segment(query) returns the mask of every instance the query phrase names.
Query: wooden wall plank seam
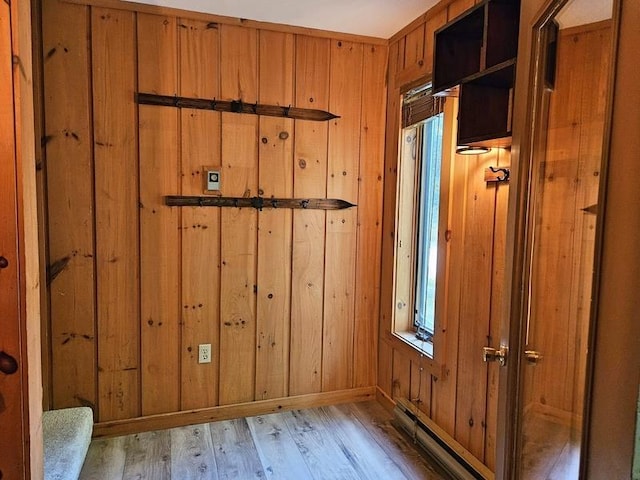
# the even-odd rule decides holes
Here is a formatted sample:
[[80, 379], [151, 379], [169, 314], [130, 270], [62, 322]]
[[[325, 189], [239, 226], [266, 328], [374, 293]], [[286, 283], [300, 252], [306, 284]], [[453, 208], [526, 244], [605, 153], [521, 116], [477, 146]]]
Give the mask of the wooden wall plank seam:
[[[89, 218], [95, 225], [95, 279], [85, 283], [96, 289], [97, 349], [90, 356], [97, 368], [98, 422], [127, 421], [132, 418], [308, 394], [374, 386], [377, 336], [374, 328], [379, 301], [377, 261], [380, 254], [386, 46], [235, 26], [147, 12], [53, 2], [91, 15], [89, 54], [91, 70], [77, 77], [93, 85], [89, 100], [94, 120], [85, 122], [94, 137], [95, 169], [90, 178], [95, 184], [95, 210]], [[221, 168], [223, 194], [344, 198], [360, 206], [331, 216], [323, 211], [268, 211], [166, 207], [163, 195], [202, 192], [204, 166]], [[336, 105], [344, 117], [331, 124], [136, 105], [133, 94], [137, 90], [209, 98], [240, 99], [326, 109]], [[197, 364], [197, 345], [212, 343], [212, 364]], [[58, 87], [68, 95], [70, 108], [55, 109], [56, 113], [82, 108], [77, 98], [62, 81]], [[54, 388], [69, 389], [73, 378], [56, 378]], [[59, 225], [49, 222], [51, 238], [63, 233]], [[51, 89], [53, 77], [45, 74], [44, 85]]]
[[[293, 395], [321, 392], [323, 341], [325, 221], [327, 213], [316, 210], [295, 210], [293, 214], [293, 225], [291, 315], [290, 380], [289, 393]], [[295, 132], [293, 193], [295, 198], [308, 197], [327, 197], [328, 123], [296, 121]], [[296, 36], [296, 54], [295, 103], [298, 107], [329, 109], [330, 40], [301, 36]]]
[[[358, 207], [349, 209], [327, 212], [326, 219], [324, 327], [322, 391], [351, 388], [353, 383], [353, 347], [355, 296], [356, 228]], [[329, 126], [327, 194], [329, 198], [337, 197], [357, 204], [360, 123], [363, 53], [363, 45], [333, 39], [331, 50], [331, 62], [329, 108], [342, 116], [331, 121]]]
[[[258, 267], [256, 367], [256, 399], [261, 400], [287, 396], [289, 383], [289, 354], [290, 340], [292, 210], [267, 209], [258, 213]], [[262, 117], [259, 121], [259, 178], [258, 195], [265, 197], [291, 197], [293, 192], [293, 154], [294, 120]], [[293, 104], [295, 43], [292, 34], [259, 31], [259, 102], [285, 106]]]
[[[53, 384], [52, 393], [53, 407], [58, 408], [82, 405], [97, 406], [96, 382], [95, 329], [96, 308], [93, 289], [86, 287], [95, 283], [93, 160], [90, 64], [88, 40], [90, 24], [88, 7], [66, 5], [63, 10], [48, 2], [43, 8], [44, 25], [43, 30], [44, 72], [49, 80], [44, 89], [46, 114], [45, 121], [45, 146], [48, 166], [47, 187], [50, 228], [48, 246], [51, 264], [68, 262], [63, 270], [51, 281], [50, 290], [51, 329], [51, 363]], [[67, 382], [69, 377], [78, 379], [74, 383]]]
[[[182, 209], [181, 236], [181, 283], [182, 287], [181, 304], [181, 410], [209, 407], [218, 403], [218, 376], [220, 279], [220, 209], [207, 209], [192, 207]], [[219, 98], [219, 30], [202, 21], [179, 19], [178, 25], [180, 40], [180, 95], [201, 98]], [[181, 114], [181, 181], [182, 195], [201, 195], [204, 187], [205, 167], [217, 167], [221, 165], [220, 138], [221, 116], [219, 112], [188, 109], [182, 109]], [[211, 344], [212, 357], [210, 363], [199, 363], [199, 344]]]
[[[257, 212], [253, 209], [222, 209], [221, 214], [222, 222], [221, 257], [222, 261], [221, 280], [220, 387], [219, 399], [221, 405], [251, 401], [255, 399], [256, 336]], [[258, 189], [258, 117], [222, 113], [222, 194], [228, 196], [251, 196], [256, 194]], [[221, 98], [226, 99], [241, 99], [255, 104], [258, 96], [258, 43], [257, 30], [223, 25], [219, 27], [221, 35]]]
[[[139, 106], [140, 206], [140, 234], [142, 247], [140, 257], [142, 349], [141, 353], [142, 369], [142, 413], [147, 415], [179, 410], [180, 400], [179, 300], [180, 296], [179, 275], [180, 242], [179, 229], [180, 214], [177, 208], [165, 208], [162, 196], [179, 188], [179, 111], [174, 109], [162, 109], [152, 106]], [[137, 20], [138, 71], [139, 90], [171, 95], [177, 92], [179, 79], [176, 18], [139, 14]]]
[[376, 366], [378, 335], [376, 327], [380, 303], [379, 297], [380, 292], [382, 211], [384, 172], [384, 143], [386, 100], [386, 83], [383, 76], [386, 71], [388, 50], [374, 45], [364, 45], [362, 89], [360, 141], [360, 157], [358, 179], [357, 255], [356, 261], [355, 322], [354, 332], [353, 363], [355, 368], [354, 377], [354, 387], [360, 387], [374, 385], [377, 377]]
[[[98, 386], [100, 405], [97, 416], [101, 421], [129, 418], [140, 414], [140, 315], [139, 266], [138, 159], [137, 110], [133, 102], [132, 94], [136, 87], [135, 57], [135, 14], [92, 8], [92, 71], [95, 155], [96, 278], [98, 335]], [[111, 51], [119, 51], [118, 56], [109, 55]]]

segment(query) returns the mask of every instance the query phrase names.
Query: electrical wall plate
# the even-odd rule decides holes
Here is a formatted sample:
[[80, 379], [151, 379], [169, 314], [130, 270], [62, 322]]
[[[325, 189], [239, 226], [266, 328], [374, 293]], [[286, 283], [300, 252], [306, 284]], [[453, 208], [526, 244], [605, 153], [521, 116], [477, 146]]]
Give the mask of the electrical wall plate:
[[220, 193], [221, 189], [221, 168], [216, 166], [203, 166], [202, 168], [204, 183], [204, 193]]

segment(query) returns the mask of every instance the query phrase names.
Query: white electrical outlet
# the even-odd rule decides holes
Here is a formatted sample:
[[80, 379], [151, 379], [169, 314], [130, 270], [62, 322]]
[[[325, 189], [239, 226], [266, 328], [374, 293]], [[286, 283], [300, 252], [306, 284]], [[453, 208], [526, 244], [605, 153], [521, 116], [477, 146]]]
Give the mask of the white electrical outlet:
[[211, 363], [211, 344], [199, 344], [199, 348], [198, 363]]

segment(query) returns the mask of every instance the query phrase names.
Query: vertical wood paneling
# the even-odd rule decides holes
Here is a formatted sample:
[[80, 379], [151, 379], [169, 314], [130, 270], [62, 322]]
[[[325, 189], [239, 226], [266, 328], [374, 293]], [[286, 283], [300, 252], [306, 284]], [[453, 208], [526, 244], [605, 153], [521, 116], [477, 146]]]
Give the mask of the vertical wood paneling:
[[[442, 428], [450, 434], [454, 434], [456, 418], [456, 405], [458, 366], [458, 339], [460, 324], [461, 281], [463, 252], [466, 227], [466, 189], [468, 184], [467, 177], [468, 172], [464, 157], [455, 156], [456, 130], [450, 122], [445, 122], [443, 134], [443, 144], [445, 148], [443, 155], [443, 165], [448, 166], [449, 186], [447, 193], [448, 207], [446, 232], [441, 232], [447, 240], [445, 293], [444, 311], [439, 318], [440, 323], [434, 337], [434, 350], [436, 357], [442, 366], [442, 374], [433, 380], [432, 418]], [[457, 102], [448, 99], [445, 104], [445, 117], [457, 118]]]
[[[293, 395], [319, 392], [321, 388], [323, 333], [325, 212], [317, 210], [294, 210], [293, 215], [293, 230], [291, 312], [290, 385], [289, 392]], [[323, 122], [296, 121], [295, 130], [294, 173], [294, 198], [324, 198], [326, 194], [328, 124]], [[296, 36], [296, 106], [329, 110], [330, 40], [303, 36]]]
[[[576, 231], [576, 263], [573, 274], [573, 291], [572, 296], [575, 300], [572, 313], [576, 320], [574, 384], [572, 411], [576, 414], [573, 418], [578, 422], [582, 420], [581, 415], [584, 405], [584, 395], [587, 364], [590, 309], [592, 292], [592, 268], [594, 255], [596, 224], [598, 216], [586, 213], [583, 209], [598, 203], [605, 120], [606, 97], [610, 59], [611, 27], [608, 25], [595, 31], [585, 33], [583, 40], [586, 51], [590, 52], [590, 61], [582, 65], [582, 76], [584, 80], [582, 91], [581, 131], [579, 156], [582, 160], [577, 176], [578, 190], [575, 215]], [[603, 210], [598, 207], [598, 215], [602, 215]]]
[[[25, 322], [21, 313], [21, 262], [19, 250], [21, 230], [18, 224], [18, 213], [22, 208], [18, 199], [17, 183], [21, 176], [18, 172], [20, 165], [16, 123], [16, 106], [14, 92], [14, 73], [11, 61], [14, 45], [11, 34], [13, 12], [9, 4], [0, 5], [0, 75], [3, 80], [0, 85], [0, 100], [3, 106], [0, 112], [0, 156], [2, 163], [0, 167], [0, 187], [2, 194], [0, 201], [0, 254], [9, 264], [1, 270], [0, 283], [2, 294], [0, 298], [0, 313], [2, 317], [2, 335], [0, 339], [0, 351], [13, 357], [21, 370], [28, 360], [22, 355], [21, 326]], [[0, 472], [7, 478], [25, 478], [30, 477], [28, 470], [30, 451], [23, 446], [28, 437], [23, 421], [28, 420], [21, 401], [28, 389], [23, 383], [22, 372], [18, 371], [11, 375], [0, 374], [1, 402], [0, 421], [2, 425], [2, 435], [0, 439]]]
[[[500, 345], [500, 331], [502, 319], [502, 308], [504, 296], [504, 284], [506, 253], [506, 222], [509, 187], [507, 183], [497, 184], [495, 210], [492, 261], [492, 269], [489, 337], [486, 344], [490, 346]], [[484, 463], [491, 469], [495, 469], [496, 457], [499, 374], [500, 365], [494, 362], [487, 365], [487, 378], [486, 425]], [[510, 150], [499, 150], [496, 164], [501, 167], [510, 167]]]
[[416, 405], [419, 410], [429, 416], [431, 415], [431, 375], [429, 371], [425, 366], [425, 358], [421, 356], [416, 360], [411, 359], [410, 372], [411, 370], [410, 389], [410, 401]]
[[[182, 211], [181, 234], [181, 272], [182, 278], [181, 327], [181, 410], [207, 407], [218, 404], [218, 376], [220, 277], [220, 210], [212, 208], [184, 207]], [[207, 23], [180, 19], [178, 25], [180, 44], [180, 91], [183, 96], [206, 98], [219, 98], [219, 42], [218, 29], [210, 28]], [[182, 195], [202, 195], [204, 186], [204, 166], [217, 166], [221, 165], [220, 152], [220, 112], [185, 109], [181, 110], [181, 171]], [[212, 363], [198, 363], [198, 344], [211, 344]]]
[[426, 21], [424, 31], [425, 35], [424, 40], [424, 60], [426, 67], [429, 72], [433, 72], [433, 64], [434, 40], [435, 31], [447, 22], [447, 9], [444, 8]]
[[387, 62], [387, 48], [365, 44], [363, 56], [363, 93], [360, 135], [360, 153], [357, 234], [357, 250], [355, 303], [354, 372], [354, 387], [376, 385], [377, 328], [379, 309], [379, 293], [381, 254], [382, 206], [384, 163], [384, 145], [386, 90], [384, 79]]
[[420, 61], [423, 61], [424, 55], [425, 25], [422, 24], [406, 35], [405, 41], [404, 60], [404, 69], [415, 65]]
[[[258, 236], [258, 267], [256, 373], [256, 399], [285, 397], [288, 393], [291, 285], [292, 212], [288, 209], [266, 209], [259, 213]], [[260, 116], [259, 125], [259, 193], [266, 198], [272, 197], [289, 198], [293, 192], [293, 152], [294, 120]], [[293, 105], [294, 37], [290, 34], [259, 31], [259, 102], [266, 104]]]
[[[385, 160], [383, 210], [383, 226], [381, 260], [381, 290], [380, 321], [379, 330], [381, 335], [390, 328], [394, 307], [393, 303], [394, 275], [395, 234], [397, 179], [397, 168], [400, 131], [400, 90], [391, 82], [388, 87], [387, 100], [387, 115], [385, 137]], [[399, 42], [395, 42], [389, 46], [388, 78], [393, 80], [398, 69], [398, 58]], [[379, 372], [379, 382], [383, 373]]]
[[[179, 303], [180, 288], [179, 275], [179, 209], [164, 206], [163, 195], [179, 192], [179, 136], [178, 127], [179, 111], [172, 109], [161, 109], [151, 106], [139, 106], [140, 140], [140, 232], [142, 248], [140, 254], [141, 290], [142, 374], [142, 415], [174, 411], [179, 409], [180, 380]], [[175, 18], [152, 15], [139, 14], [137, 29], [138, 59], [138, 82], [140, 91], [171, 95], [177, 94], [177, 34]]]
[[461, 161], [465, 162], [469, 172], [466, 203], [466, 226], [464, 239], [460, 307], [460, 319], [458, 341], [458, 382], [456, 406], [457, 410], [455, 436], [477, 458], [482, 459], [484, 452], [484, 431], [486, 408], [487, 382], [487, 364], [481, 361], [482, 347], [486, 345], [489, 334], [490, 296], [493, 238], [493, 223], [495, 208], [495, 185], [487, 185], [484, 181], [484, 169], [496, 162], [495, 150], [489, 154], [473, 157], [461, 157]]
[[[84, 13], [84, 24], [68, 31], [63, 13], [46, 27], [60, 35], [77, 38], [84, 57], [71, 57], [76, 50], [63, 43], [44, 61], [53, 62], [61, 50], [74, 64], [45, 72], [45, 87], [59, 95], [46, 109], [52, 119], [77, 116], [78, 129], [61, 127], [59, 155], [65, 166], [53, 165], [53, 187], [65, 187], [74, 198], [85, 195], [87, 213], [71, 237], [95, 231], [95, 239], [87, 237], [96, 250], [72, 261], [54, 282], [62, 282], [78, 261], [95, 263], [95, 277], [81, 280], [83, 300], [72, 308], [85, 311], [95, 297], [97, 332], [80, 341], [96, 341], [85, 361], [73, 356], [68, 364], [70, 371], [97, 370], [98, 380], [83, 376], [99, 394], [98, 422], [156, 414], [376, 384], [377, 328], [381, 243], [386, 47], [184, 19], [103, 8], [67, 6]], [[204, 166], [220, 166], [223, 196], [342, 198], [359, 206], [343, 211], [300, 210], [166, 207], [163, 196], [173, 194], [202, 195]], [[135, 91], [205, 98], [220, 98], [330, 110], [342, 117], [333, 122], [315, 122], [134, 104]], [[68, 392], [76, 388], [75, 373], [56, 376], [53, 387]], [[200, 343], [212, 344], [212, 363], [199, 365], [196, 352]], [[50, 238], [67, 239], [66, 223], [50, 221]], [[52, 219], [65, 215], [66, 202], [51, 197], [47, 207], [54, 209]], [[53, 323], [63, 321], [68, 308], [52, 312]], [[84, 168], [75, 168], [81, 147], [86, 148]], [[53, 135], [47, 147], [58, 148]], [[91, 163], [92, 148], [95, 152], [95, 172]], [[96, 403], [87, 394], [82, 403]]]
[[394, 349], [393, 354], [392, 373], [393, 371], [392, 384], [392, 398], [394, 399], [398, 398], [411, 399], [411, 359], [402, 351], [398, 349]]
[[[378, 352], [378, 375], [377, 384], [387, 395], [391, 396], [392, 371], [391, 369], [393, 348], [384, 341], [390, 329], [393, 315], [394, 265], [396, 201], [398, 142], [400, 127], [400, 92], [393, 82], [389, 82], [387, 92], [384, 167], [383, 182], [382, 230], [381, 251], [380, 306], [379, 321], [377, 326], [380, 338]], [[399, 42], [394, 42], [388, 48], [388, 67], [387, 80], [394, 79], [398, 70]]]
[[[327, 212], [326, 220], [325, 279], [322, 391], [326, 391], [353, 387], [353, 347], [355, 300], [356, 226], [358, 208], [354, 208]], [[359, 142], [362, 87], [363, 45], [342, 41], [333, 41], [331, 49], [330, 96], [330, 110], [342, 117], [331, 121], [329, 131], [327, 194], [329, 198], [337, 197], [355, 204], [358, 198]]]
[[137, 151], [137, 120], [133, 94], [136, 88], [135, 53], [135, 17], [133, 13], [94, 8], [92, 14], [93, 109], [94, 121], [96, 228], [98, 319], [99, 418], [103, 421], [134, 417], [140, 414], [140, 336], [138, 184]]
[[[49, 3], [43, 5], [44, 26], [43, 33], [44, 68], [48, 81], [44, 91], [46, 112], [45, 127], [47, 174], [47, 186], [50, 232], [48, 245], [50, 262], [64, 268], [50, 284], [51, 331], [52, 353], [51, 362], [53, 382], [53, 408], [96, 404], [95, 314], [94, 289], [94, 222], [92, 139], [91, 127], [89, 37], [90, 21], [88, 7], [54, 4]], [[50, 265], [50, 271], [57, 270]]]
[[[575, 344], [575, 319], [571, 317], [571, 290], [575, 235], [575, 213], [578, 208], [577, 199], [579, 160], [583, 79], [574, 65], [588, 64], [587, 57], [591, 55], [580, 40], [574, 45], [573, 38], [564, 40], [561, 35], [558, 45], [558, 60], [567, 59], [565, 68], [558, 68], [554, 93], [550, 100], [547, 144], [544, 168], [540, 169], [539, 183], [536, 187], [539, 192], [536, 225], [536, 249], [532, 271], [531, 318], [529, 334], [529, 346], [540, 351], [545, 355], [545, 362], [541, 362], [531, 372], [533, 397], [527, 400], [567, 412], [571, 411], [573, 386], [567, 379], [573, 377], [573, 362], [568, 361], [573, 355]], [[548, 327], [548, 320], [555, 323], [554, 329]]]
[[[254, 400], [255, 383], [256, 299], [257, 212], [253, 209], [223, 209], [221, 213], [222, 223], [221, 256], [222, 261], [221, 274], [220, 388], [219, 395], [220, 405]], [[226, 196], [253, 196], [258, 194], [258, 118], [253, 116], [224, 113], [222, 117], [222, 194]], [[241, 99], [247, 102], [257, 102], [257, 30], [223, 25], [220, 30], [221, 40], [221, 96], [225, 99]]]

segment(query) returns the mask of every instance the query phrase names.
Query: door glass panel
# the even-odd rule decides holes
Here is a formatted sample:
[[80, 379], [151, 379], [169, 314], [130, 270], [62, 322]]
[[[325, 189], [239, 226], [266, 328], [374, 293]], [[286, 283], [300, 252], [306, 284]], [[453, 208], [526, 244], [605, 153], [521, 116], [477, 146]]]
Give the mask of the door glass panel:
[[543, 24], [539, 36], [539, 58], [537, 116], [531, 172], [528, 237], [528, 307], [526, 341], [522, 371], [521, 437], [519, 441], [519, 479], [578, 479], [581, 450], [593, 273], [606, 106], [612, 47], [612, 3], [607, 1], [574, 0], [568, 2]]

